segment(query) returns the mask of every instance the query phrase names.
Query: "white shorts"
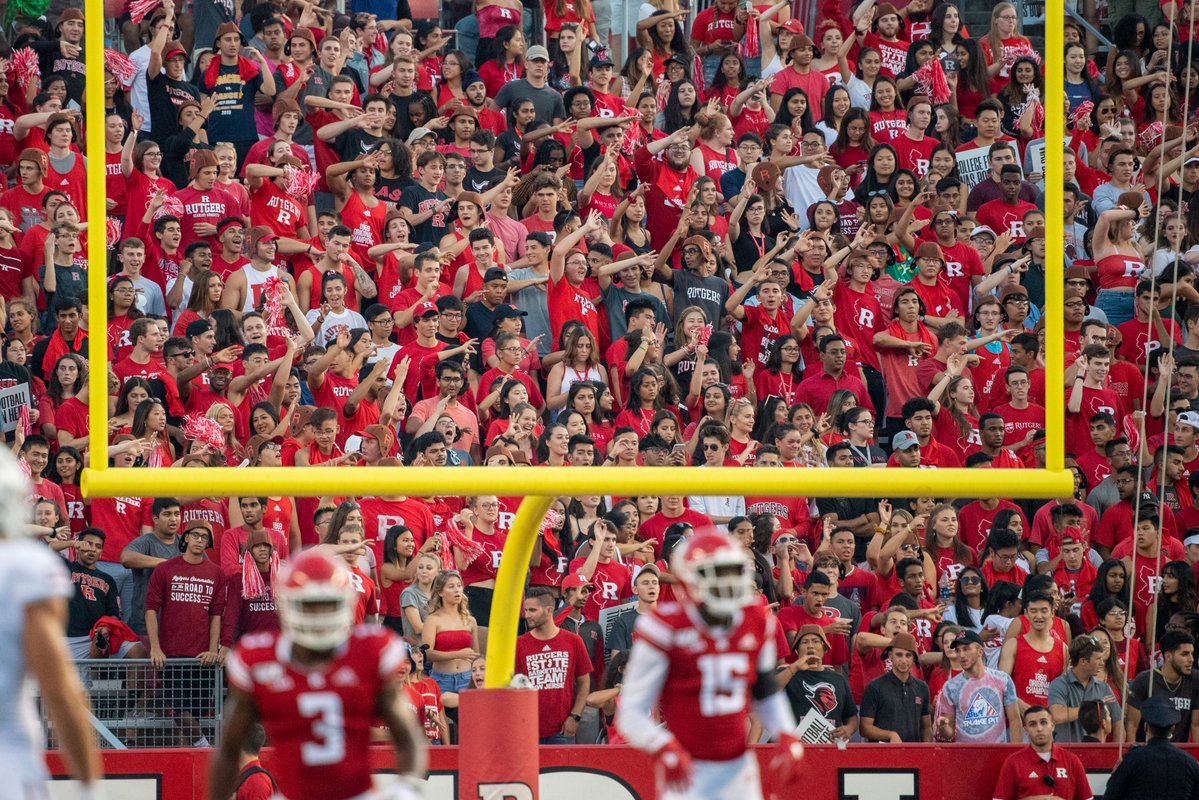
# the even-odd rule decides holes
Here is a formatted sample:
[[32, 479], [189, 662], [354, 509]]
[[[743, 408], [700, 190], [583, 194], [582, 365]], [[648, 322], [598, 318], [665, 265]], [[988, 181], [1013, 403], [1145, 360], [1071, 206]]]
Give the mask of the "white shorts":
[[[90, 635], [80, 637], [67, 637], [68, 648], [73, 660], [89, 659], [92, 641]], [[110, 653], [109, 658], [114, 659], [124, 658], [129, 651], [140, 642], [136, 640], [122, 642], [117, 651]]]
[[739, 758], [727, 761], [693, 761], [693, 778], [691, 787], [686, 792], [678, 793], [663, 789], [659, 793], [660, 800], [762, 800], [761, 784], [757, 758], [751, 751]]

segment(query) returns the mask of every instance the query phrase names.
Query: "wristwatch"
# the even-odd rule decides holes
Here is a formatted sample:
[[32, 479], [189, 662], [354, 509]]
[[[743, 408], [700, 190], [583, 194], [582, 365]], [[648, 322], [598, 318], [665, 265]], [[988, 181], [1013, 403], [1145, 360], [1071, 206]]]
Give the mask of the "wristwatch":
[[573, 719], [577, 722], [581, 722], [581, 715], [576, 713], [571, 713], [570, 712], [569, 717]]

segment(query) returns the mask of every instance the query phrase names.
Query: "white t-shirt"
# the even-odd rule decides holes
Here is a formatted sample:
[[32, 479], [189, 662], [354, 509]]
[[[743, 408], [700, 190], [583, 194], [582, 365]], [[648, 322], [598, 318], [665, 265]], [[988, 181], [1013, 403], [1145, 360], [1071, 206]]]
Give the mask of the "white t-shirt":
[[[333, 338], [328, 335], [329, 331], [339, 325], [344, 325], [351, 329], [368, 327], [364, 318], [357, 312], [347, 309], [339, 313], [331, 312], [325, 319], [319, 330], [316, 330], [316, 341], [324, 347]], [[310, 324], [315, 324], [320, 314], [320, 308], [314, 308], [307, 313], [306, 318]]]

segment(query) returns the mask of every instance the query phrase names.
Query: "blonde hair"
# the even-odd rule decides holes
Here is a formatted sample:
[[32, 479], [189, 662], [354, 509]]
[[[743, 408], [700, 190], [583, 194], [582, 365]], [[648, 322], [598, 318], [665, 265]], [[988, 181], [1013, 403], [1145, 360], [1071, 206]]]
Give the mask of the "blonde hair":
[[[442, 592], [446, 584], [452, 579], [462, 580], [461, 574], [453, 570], [443, 570], [434, 580], [430, 592], [430, 600], [427, 613], [432, 614], [444, 608], [450, 608], [445, 606], [442, 597]], [[468, 604], [464, 596], [459, 604], [458, 613], [462, 622], [468, 628], [478, 623], [470, 612]]]

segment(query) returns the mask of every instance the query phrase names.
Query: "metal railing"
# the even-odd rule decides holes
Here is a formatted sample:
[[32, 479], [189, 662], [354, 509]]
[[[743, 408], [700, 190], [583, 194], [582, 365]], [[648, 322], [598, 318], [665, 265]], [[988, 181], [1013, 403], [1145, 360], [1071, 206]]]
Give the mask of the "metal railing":
[[[154, 668], [148, 659], [80, 659], [75, 664], [90, 701], [89, 716], [102, 749], [194, 747], [205, 742], [213, 746], [217, 745], [225, 695], [224, 672], [220, 667], [203, 666], [193, 659], [168, 659], [165, 669]], [[47, 749], [57, 749], [58, 743], [55, 728], [42, 707], [42, 724]]]

